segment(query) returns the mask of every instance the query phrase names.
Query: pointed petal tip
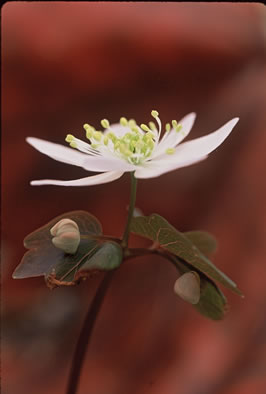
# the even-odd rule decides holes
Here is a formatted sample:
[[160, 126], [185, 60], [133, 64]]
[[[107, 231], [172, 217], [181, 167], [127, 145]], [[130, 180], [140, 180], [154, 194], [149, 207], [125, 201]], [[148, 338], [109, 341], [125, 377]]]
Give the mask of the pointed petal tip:
[[104, 172], [98, 175], [91, 176], [79, 179], [66, 181], [60, 180], [50, 180], [52, 179], [37, 180], [31, 181], [30, 184], [34, 186], [37, 185], [37, 186], [44, 185], [66, 186], [87, 186], [98, 185], [111, 182], [115, 180], [120, 178], [124, 173], [124, 171], [111, 171], [107, 172]]
[[38, 141], [44, 141], [44, 140], [34, 137], [29, 136], [25, 138], [26, 142], [30, 143], [31, 144]]
[[234, 118], [227, 122], [229, 123], [226, 124], [233, 124], [233, 127], [237, 124], [240, 118], [238, 117], [236, 117]]
[[26, 137], [25, 139], [27, 143], [32, 144], [32, 143], [34, 139], [33, 137]]
[[185, 116], [184, 116], [182, 120], [181, 120], [178, 122], [182, 124], [184, 121], [188, 122], [189, 120], [192, 124], [191, 127], [191, 129], [195, 121], [197, 115], [196, 112], [192, 112], [190, 113], [189, 113]]
[[240, 119], [239, 117], [236, 117], [232, 119], [235, 123], [236, 125]]

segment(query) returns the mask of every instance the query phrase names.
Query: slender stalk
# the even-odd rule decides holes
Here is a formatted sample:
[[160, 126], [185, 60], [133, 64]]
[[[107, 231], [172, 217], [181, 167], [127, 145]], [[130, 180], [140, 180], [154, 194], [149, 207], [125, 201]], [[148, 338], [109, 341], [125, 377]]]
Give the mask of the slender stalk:
[[113, 275], [115, 271], [111, 271], [106, 273], [96, 292], [92, 301], [90, 305], [81, 330], [76, 346], [72, 362], [68, 383], [66, 394], [76, 394], [77, 392], [80, 376], [86, 352], [88, 345], [90, 341], [95, 323], [102, 304], [106, 293], [110, 284]]
[[128, 213], [127, 221], [125, 229], [122, 240], [121, 246], [125, 248], [127, 248], [130, 231], [131, 220], [132, 220], [135, 204], [136, 198], [137, 180], [135, 177], [133, 172], [130, 173], [131, 177], [131, 188], [130, 203]]
[[[106, 273], [96, 292], [92, 302], [89, 308], [82, 327], [76, 346], [72, 362], [66, 394], [76, 394], [77, 392], [80, 376], [87, 348], [89, 344], [97, 317], [104, 299], [106, 293], [110, 284], [114, 271]], [[122, 247], [127, 248], [130, 231], [130, 227], [136, 200], [136, 191], [137, 181], [132, 171], [131, 176], [131, 189], [130, 202], [127, 221], [121, 244]]]

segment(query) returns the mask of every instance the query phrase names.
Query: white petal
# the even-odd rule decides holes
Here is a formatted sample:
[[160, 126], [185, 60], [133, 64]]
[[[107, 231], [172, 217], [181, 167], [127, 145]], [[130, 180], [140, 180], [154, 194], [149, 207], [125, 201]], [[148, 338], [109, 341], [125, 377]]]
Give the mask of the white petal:
[[125, 160], [124, 159], [108, 157], [100, 156], [96, 158], [94, 157], [89, 157], [89, 156], [85, 158], [82, 167], [85, 169], [89, 171], [99, 172], [108, 171], [121, 171], [125, 172], [134, 171], [137, 167], [129, 163]]
[[239, 120], [239, 118], [234, 118], [228, 122], [223, 126], [221, 128], [210, 134], [181, 144], [176, 148], [175, 153], [171, 156], [171, 160], [167, 159], [165, 154], [164, 160], [168, 161], [174, 161], [177, 157], [186, 160], [192, 159], [196, 157], [208, 155], [210, 153], [223, 143]]
[[70, 181], [52, 180], [46, 179], [48, 180], [41, 180], [31, 181], [30, 184], [33, 185], [48, 185], [69, 186], [86, 186], [102, 184], [114, 181], [122, 176], [124, 172], [113, 171], [111, 172], [106, 172], [102, 174], [97, 175]]
[[72, 148], [66, 147], [62, 145], [54, 143], [40, 139], [32, 137], [27, 137], [25, 140], [37, 150], [46, 155], [58, 161], [82, 167], [83, 160], [87, 157], [87, 155], [76, 150]]
[[145, 167], [140, 167], [140, 168], [136, 170], [134, 174], [136, 178], [152, 178], [157, 177], [165, 173], [184, 167], [189, 166], [196, 163], [201, 161], [207, 158], [209, 156], [205, 155], [207, 156], [203, 156], [189, 160], [186, 161], [182, 160], [176, 160], [175, 162], [169, 163], [162, 163], [162, 161], [153, 162], [149, 162], [151, 163]]
[[133, 171], [135, 167], [128, 163], [124, 160], [114, 157], [109, 157], [107, 158], [101, 155], [97, 156], [91, 156], [88, 154], [79, 152], [73, 148], [66, 147], [62, 145], [40, 139], [29, 137], [25, 140], [36, 149], [42, 153], [58, 161], [73, 165], [79, 166], [89, 171], [99, 172], [106, 171], [117, 171], [121, 170], [126, 171]]
[[146, 163], [139, 169], [135, 173], [136, 178], [145, 178], [156, 177], [170, 171], [196, 163], [207, 158], [208, 154], [210, 153], [220, 145], [230, 133], [240, 118], [234, 118], [228, 122], [218, 130], [206, 136], [192, 140], [177, 146], [175, 153], [172, 155], [162, 155], [156, 159]]
[[188, 135], [192, 128], [196, 118], [196, 113], [190, 113], [180, 120], [180, 121], [177, 123], [182, 125], [182, 129], [178, 132], [177, 133], [175, 129], [170, 129], [169, 133], [165, 133], [162, 139], [159, 143], [155, 149], [153, 154], [152, 157], [157, 157], [160, 155], [165, 153], [165, 151], [169, 148], [173, 148], [178, 144]]

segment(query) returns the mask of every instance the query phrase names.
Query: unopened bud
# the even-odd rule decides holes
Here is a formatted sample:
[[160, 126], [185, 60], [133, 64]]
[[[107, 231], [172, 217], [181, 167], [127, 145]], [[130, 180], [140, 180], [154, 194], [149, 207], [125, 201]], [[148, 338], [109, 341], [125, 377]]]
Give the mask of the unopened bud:
[[179, 277], [175, 283], [174, 288], [174, 292], [178, 295], [184, 300], [191, 303], [192, 304], [196, 304], [199, 302], [200, 298], [200, 278], [198, 274], [194, 271], [191, 271], [186, 273]]
[[80, 234], [78, 226], [73, 220], [69, 219], [62, 219], [51, 228], [50, 232], [53, 237], [52, 241], [55, 247], [62, 249], [66, 253], [75, 254], [78, 248], [80, 241]]

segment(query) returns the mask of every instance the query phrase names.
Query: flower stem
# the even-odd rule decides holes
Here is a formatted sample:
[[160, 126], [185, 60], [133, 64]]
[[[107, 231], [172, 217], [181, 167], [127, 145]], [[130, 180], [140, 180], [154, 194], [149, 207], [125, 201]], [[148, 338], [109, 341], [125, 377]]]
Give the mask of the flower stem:
[[101, 283], [98, 288], [90, 305], [81, 330], [76, 346], [72, 362], [68, 383], [66, 394], [76, 394], [78, 386], [80, 376], [87, 348], [90, 341], [94, 326], [106, 293], [110, 284], [113, 275], [115, 271], [111, 271], [106, 273]]
[[125, 248], [127, 248], [130, 231], [131, 220], [132, 220], [135, 204], [136, 198], [137, 180], [134, 175], [134, 171], [130, 173], [131, 177], [131, 188], [130, 203], [128, 213], [127, 221], [125, 229], [122, 240], [121, 246]]

